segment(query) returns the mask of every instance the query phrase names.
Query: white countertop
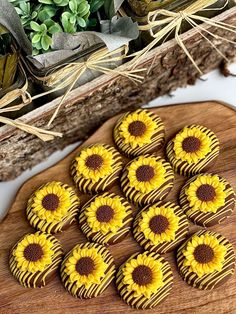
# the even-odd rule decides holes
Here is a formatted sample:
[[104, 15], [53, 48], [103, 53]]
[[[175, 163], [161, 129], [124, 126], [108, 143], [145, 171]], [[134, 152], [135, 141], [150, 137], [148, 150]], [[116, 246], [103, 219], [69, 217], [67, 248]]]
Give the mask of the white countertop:
[[[214, 71], [207, 75], [203, 76], [203, 80], [198, 80], [194, 86], [189, 86], [186, 88], [181, 88], [172, 93], [173, 97], [166, 96], [156, 99], [146, 106], [160, 106], [179, 103], [193, 102], [197, 101], [216, 100], [222, 101], [230, 104], [236, 107], [236, 77], [231, 77], [225, 78], [219, 74], [219, 71]], [[62, 151], [59, 151], [53, 154], [46, 160], [32, 169], [25, 172], [19, 177], [13, 181], [0, 183], [0, 220], [8, 210], [15, 196], [17, 191], [24, 182], [31, 177], [56, 163], [74, 149], [79, 143], [71, 145]], [[236, 64], [230, 65], [230, 70], [234, 73], [236, 73]]]

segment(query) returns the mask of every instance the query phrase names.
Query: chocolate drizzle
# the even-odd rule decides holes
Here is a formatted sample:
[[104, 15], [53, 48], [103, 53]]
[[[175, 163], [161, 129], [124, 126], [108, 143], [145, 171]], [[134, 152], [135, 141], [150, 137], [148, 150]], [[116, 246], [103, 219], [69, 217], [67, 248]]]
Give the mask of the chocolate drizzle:
[[96, 154], [94, 154], [88, 157], [87, 158], [85, 164], [87, 167], [93, 170], [97, 170], [100, 169], [103, 163], [103, 159], [100, 155]]
[[132, 277], [135, 283], [141, 286], [143, 285], [147, 285], [151, 283], [152, 281], [152, 277], [153, 277], [151, 269], [147, 266], [143, 265], [140, 265], [136, 267], [132, 273]]
[[146, 125], [141, 121], [137, 121], [139, 120], [135, 121], [129, 124], [128, 129], [129, 132], [132, 136], [137, 137], [141, 136], [145, 133], [146, 129]]
[[89, 276], [87, 275], [91, 274], [95, 267], [94, 262], [91, 257], [81, 257], [78, 261], [76, 265], [76, 270], [80, 275]]
[[152, 166], [146, 165], [142, 165], [144, 166], [140, 166], [136, 171], [136, 176], [138, 181], [141, 182], [148, 182], [153, 178], [155, 174], [154, 169]]
[[204, 244], [200, 244], [195, 248], [194, 253], [193, 252], [195, 258], [198, 263], [204, 264], [212, 261], [214, 257], [214, 252], [212, 248], [208, 245]]
[[212, 201], [215, 197], [216, 195], [214, 187], [208, 184], [203, 184], [197, 189], [196, 194], [198, 198], [198, 199], [204, 202]]
[[192, 153], [198, 151], [201, 145], [201, 141], [197, 138], [193, 136], [188, 136], [190, 137], [185, 138], [182, 143], [182, 147], [184, 151], [188, 153]]
[[164, 232], [165, 232], [169, 225], [169, 222], [167, 218], [162, 215], [159, 215], [152, 217], [149, 223], [149, 226], [153, 233], [154, 232], [156, 234], [160, 234]]
[[47, 210], [53, 211], [57, 209], [59, 205], [59, 198], [56, 194], [50, 193], [51, 194], [47, 194], [43, 199], [42, 202], [42, 206]]
[[114, 215], [114, 211], [110, 206], [106, 205], [103, 205], [99, 207], [96, 212], [96, 216], [98, 221], [101, 222], [105, 222], [105, 223], [110, 221], [113, 217]]
[[30, 244], [24, 249], [24, 253], [23, 253], [26, 260], [31, 262], [35, 262], [41, 259], [43, 255], [43, 251], [41, 246], [39, 244], [33, 243], [31, 244]]

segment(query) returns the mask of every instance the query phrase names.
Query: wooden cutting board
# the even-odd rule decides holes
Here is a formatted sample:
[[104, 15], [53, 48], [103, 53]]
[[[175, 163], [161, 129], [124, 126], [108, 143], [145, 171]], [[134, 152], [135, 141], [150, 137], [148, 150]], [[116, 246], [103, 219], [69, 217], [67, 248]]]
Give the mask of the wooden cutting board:
[[[60, 282], [59, 276], [52, 281], [49, 285], [41, 289], [31, 289], [23, 288], [11, 275], [8, 265], [8, 256], [11, 246], [23, 235], [28, 232], [33, 232], [25, 217], [25, 210], [27, 199], [34, 190], [43, 183], [53, 180], [58, 180], [72, 185], [73, 183], [69, 173], [69, 169], [72, 159], [83, 146], [96, 142], [112, 144], [112, 129], [119, 116], [116, 116], [109, 120], [82, 145], [64, 159], [57, 164], [32, 178], [21, 187], [7, 216], [0, 226], [0, 313], [64, 313], [128, 313], [135, 312], [121, 300], [117, 294], [114, 283], [99, 297], [91, 300], [83, 300], [75, 299], [66, 292]], [[171, 139], [174, 133], [186, 125], [194, 123], [205, 125], [213, 130], [219, 138], [221, 143], [221, 154], [212, 171], [226, 177], [236, 191], [236, 111], [224, 105], [214, 102], [207, 102], [195, 104], [185, 104], [151, 109], [162, 117], [166, 128], [167, 140]], [[213, 291], [201, 291], [187, 285], [178, 274], [173, 252], [164, 256], [171, 264], [174, 275], [174, 287], [169, 297], [160, 306], [148, 312], [161, 314], [200, 313], [236, 313], [236, 274], [221, 287]], [[115, 259], [115, 265], [119, 266], [129, 256], [133, 253], [141, 250], [130, 235], [124, 241], [109, 248]], [[61, 240], [65, 253], [78, 243], [82, 243], [85, 239], [76, 223], [67, 230], [56, 236]], [[210, 228], [221, 233], [225, 236], [236, 246], [236, 212], [222, 225]], [[167, 200], [177, 201], [177, 196], [185, 179], [176, 174], [174, 188], [168, 196]], [[86, 201], [87, 197], [81, 196], [82, 202]], [[115, 186], [112, 190], [118, 192], [119, 188]], [[199, 228], [191, 225], [191, 231]], [[163, 151], [159, 154], [164, 155]]]

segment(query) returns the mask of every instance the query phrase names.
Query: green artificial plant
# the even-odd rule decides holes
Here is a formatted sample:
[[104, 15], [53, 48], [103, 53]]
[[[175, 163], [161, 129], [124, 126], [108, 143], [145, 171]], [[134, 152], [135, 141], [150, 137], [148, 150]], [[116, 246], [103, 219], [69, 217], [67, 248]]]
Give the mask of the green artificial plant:
[[26, 33], [32, 44], [33, 50], [33, 55], [47, 52], [51, 50], [53, 34], [60, 32], [70, 33], [74, 33], [85, 30], [96, 29], [97, 23], [97, 17], [96, 13], [104, 4], [104, 0], [37, 0], [33, 1], [23, 0], [9, 0], [15, 8], [20, 17], [23, 26]]

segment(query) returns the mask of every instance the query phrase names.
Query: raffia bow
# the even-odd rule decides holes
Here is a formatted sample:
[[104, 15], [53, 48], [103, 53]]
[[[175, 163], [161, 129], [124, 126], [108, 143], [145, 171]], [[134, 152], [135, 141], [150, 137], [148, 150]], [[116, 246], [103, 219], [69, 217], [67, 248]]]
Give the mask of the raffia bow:
[[[26, 106], [36, 99], [65, 88], [68, 88], [66, 92], [62, 97], [55, 111], [48, 124], [49, 127], [56, 117], [62, 105], [70, 91], [73, 89], [76, 83], [86, 71], [88, 69], [111, 75], [119, 75], [127, 77], [135, 82], [142, 82], [143, 76], [138, 74], [146, 70], [147, 69], [128, 69], [120, 71], [120, 70], [113, 68], [109, 68], [104, 65], [106, 63], [114, 64], [115, 68], [115, 63], [126, 58], [128, 50], [128, 46], [124, 46], [113, 51], [109, 52], [107, 48], [102, 49], [94, 53], [84, 62], [73, 62], [60, 67], [60, 69], [56, 69], [48, 75], [42, 78], [36, 78], [42, 80], [45, 85], [52, 88], [48, 91], [31, 97], [25, 88], [13, 91], [7, 94], [2, 98], [0, 100], [0, 113], [11, 112], [19, 110]], [[62, 133], [49, 131], [29, 125], [24, 123], [0, 116], [0, 122], [13, 126], [31, 134], [35, 135], [44, 141], [52, 140], [57, 136], [62, 137]], [[19, 105], [6, 107], [19, 97], [21, 97], [22, 101]]]
[[[180, 31], [183, 21], [187, 21], [204, 39], [208, 41], [211, 46], [227, 61], [227, 58], [214, 44], [209, 38], [207, 38], [204, 32], [210, 35], [214, 38], [221, 39], [227, 42], [231, 43], [236, 44], [236, 43], [228, 39], [215, 34], [208, 30], [203, 28], [201, 24], [197, 24], [196, 21], [205, 23], [209, 25], [235, 33], [236, 33], [236, 27], [222, 22], [214, 21], [215, 20], [195, 14], [200, 11], [219, 10], [224, 9], [228, 4], [228, 0], [226, 1], [224, 6], [220, 8], [213, 8], [205, 9], [208, 7], [216, 3], [218, 0], [198, 0], [183, 10], [178, 12], [174, 12], [163, 9], [159, 9], [148, 14], [148, 24], [139, 26], [139, 29], [143, 31], [149, 31], [154, 39], [150, 44], [146, 46], [143, 50], [133, 54], [134, 58], [134, 65], [136, 66], [145, 55], [163, 39], [165, 39], [170, 33], [174, 31], [175, 35], [175, 39], [197, 70], [202, 74], [202, 72], [189, 52], [180, 36]], [[160, 30], [155, 32], [155, 28], [157, 28], [161, 26]], [[158, 16], [164, 17], [158, 20]]]
[[[82, 62], [73, 62], [66, 65], [59, 70], [54, 70], [49, 76], [44, 78], [46, 85], [53, 88], [51, 92], [53, 91], [57, 91], [66, 87], [68, 87], [66, 92], [61, 99], [59, 104], [56, 109], [48, 124], [50, 126], [53, 121], [56, 117], [62, 105], [70, 91], [72, 90], [79, 79], [84, 74], [87, 69], [98, 72], [112, 76], [118, 74], [118, 75], [126, 77], [135, 82], [140, 82], [143, 80], [143, 76], [138, 73], [143, 72], [147, 69], [135, 69], [129, 68], [125, 70], [120, 70], [115, 68], [117, 62], [124, 60], [127, 56], [128, 50], [128, 46], [124, 46], [109, 52], [107, 48], [100, 49], [100, 50], [92, 54], [86, 61]], [[107, 63], [113, 65], [113, 69], [103, 65]]]

